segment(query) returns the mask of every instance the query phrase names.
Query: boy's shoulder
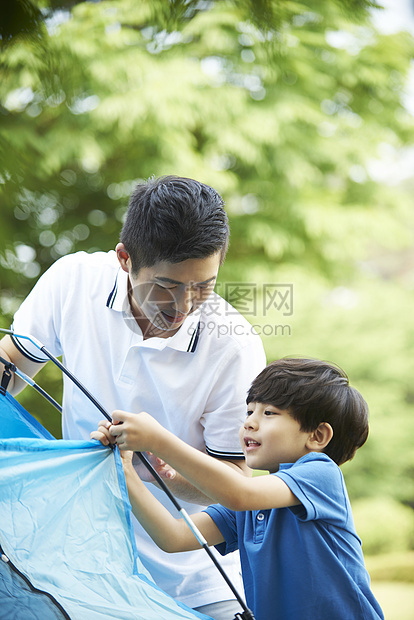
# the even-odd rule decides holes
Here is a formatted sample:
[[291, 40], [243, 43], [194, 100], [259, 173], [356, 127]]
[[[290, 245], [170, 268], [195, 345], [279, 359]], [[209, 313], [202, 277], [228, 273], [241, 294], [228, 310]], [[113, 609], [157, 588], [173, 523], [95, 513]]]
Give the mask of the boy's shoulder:
[[320, 519], [342, 527], [348, 528], [352, 527], [351, 509], [344, 479], [339, 466], [325, 453], [311, 452], [290, 464], [282, 464], [279, 470], [275, 475], [281, 478], [287, 485], [300, 502], [300, 506], [294, 506], [289, 509], [300, 521], [308, 521]]
[[322, 452], [318, 452], [312, 451], [303, 456], [296, 461], [292, 463], [281, 463], [279, 471], [286, 470], [296, 467], [310, 465], [320, 463], [318, 464], [324, 463], [336, 469], [340, 469], [339, 468], [336, 463], [326, 454]]
[[292, 463], [281, 463], [278, 471], [274, 475], [284, 478], [288, 477], [296, 480], [309, 480], [314, 482], [316, 486], [319, 484], [325, 484], [328, 479], [342, 483], [343, 475], [338, 465], [326, 454], [322, 452], [310, 452]]

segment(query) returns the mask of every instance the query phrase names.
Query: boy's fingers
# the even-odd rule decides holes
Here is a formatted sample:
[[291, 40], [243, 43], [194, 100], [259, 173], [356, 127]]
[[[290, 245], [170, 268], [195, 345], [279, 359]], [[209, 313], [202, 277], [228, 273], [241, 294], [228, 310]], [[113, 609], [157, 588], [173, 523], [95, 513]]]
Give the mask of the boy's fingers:
[[108, 428], [110, 435], [111, 435], [115, 437], [119, 436], [122, 432], [122, 425], [120, 424], [113, 424]]
[[118, 423], [126, 420], [129, 414], [126, 412], [120, 410], [116, 410], [112, 412], [112, 418], [113, 424], [118, 424]]

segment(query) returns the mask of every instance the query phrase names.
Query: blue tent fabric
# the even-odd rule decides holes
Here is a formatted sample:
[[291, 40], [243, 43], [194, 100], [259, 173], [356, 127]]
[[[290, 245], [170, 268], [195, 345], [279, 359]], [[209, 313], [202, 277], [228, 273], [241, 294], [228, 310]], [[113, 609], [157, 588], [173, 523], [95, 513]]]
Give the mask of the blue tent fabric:
[[[56, 440], [10, 396], [0, 395], [0, 437], [6, 435], [0, 442], [0, 544], [3, 556], [0, 565], [0, 618], [15, 619], [52, 620], [66, 618], [74, 620], [103, 620], [111, 617], [120, 620], [192, 620], [196, 618], [207, 620], [207, 616], [200, 614], [177, 602], [157, 587], [139, 559], [132, 530], [131, 513], [119, 451], [104, 447], [97, 442]], [[13, 435], [13, 417], [17, 435]]]
[[69, 617], [56, 601], [47, 594], [40, 591], [36, 591], [27, 581], [24, 576], [17, 572], [10, 562], [2, 561], [0, 564], [0, 618], [6, 620], [52, 620], [65, 620]]
[[23, 437], [40, 437], [48, 439], [55, 439], [52, 435], [32, 416], [7, 392], [4, 394], [0, 394], [0, 439]]

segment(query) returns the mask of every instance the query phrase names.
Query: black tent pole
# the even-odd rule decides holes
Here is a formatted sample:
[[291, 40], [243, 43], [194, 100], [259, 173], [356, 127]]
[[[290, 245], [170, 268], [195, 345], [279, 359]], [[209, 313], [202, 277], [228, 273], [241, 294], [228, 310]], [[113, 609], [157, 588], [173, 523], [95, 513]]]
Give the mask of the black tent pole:
[[[246, 605], [222, 567], [212, 552], [206, 541], [187, 513], [185, 509], [181, 507], [179, 503], [166, 484], [144, 455], [140, 451], [135, 453], [168, 497], [187, 524], [201, 546], [205, 550], [228, 585], [243, 610], [243, 614], [237, 613], [234, 619], [249, 620], [255, 620], [253, 614]], [[16, 334], [11, 330], [7, 330], [0, 328], [0, 332], [15, 337], [29, 340], [53, 362], [65, 375], [69, 377], [72, 381], [98, 409], [108, 421], [112, 423], [112, 418], [106, 410], [84, 385], [80, 382], [74, 374], [68, 369], [51, 353], [39, 342], [34, 338], [26, 335]], [[59, 404], [57, 408], [61, 410]], [[6, 360], [1, 359], [2, 363]], [[49, 397], [48, 400], [54, 400]], [[33, 387], [37, 386], [33, 383]]]
[[3, 394], [7, 391], [7, 387], [12, 373], [16, 374], [22, 380], [32, 387], [40, 394], [50, 403], [62, 414], [62, 408], [60, 404], [54, 399], [42, 388], [30, 377], [17, 368], [12, 362], [8, 362], [7, 360], [0, 356], [0, 363], [4, 364], [4, 369], [1, 381], [1, 386], [0, 390]]

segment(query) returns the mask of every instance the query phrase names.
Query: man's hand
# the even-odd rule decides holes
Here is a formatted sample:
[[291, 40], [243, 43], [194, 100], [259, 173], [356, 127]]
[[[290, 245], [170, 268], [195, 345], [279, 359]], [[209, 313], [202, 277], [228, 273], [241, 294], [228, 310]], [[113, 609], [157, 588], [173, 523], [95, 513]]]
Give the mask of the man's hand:
[[[170, 481], [174, 480], [176, 476], [176, 471], [161, 459], [157, 457], [150, 452], [145, 453], [146, 458], [161, 478]], [[135, 470], [141, 479], [146, 482], [155, 482], [154, 478], [149, 471], [138, 457], [137, 455], [130, 451], [121, 451], [121, 456], [128, 454], [133, 455], [132, 460], [132, 465]], [[124, 461], [123, 464], [125, 469]]]

